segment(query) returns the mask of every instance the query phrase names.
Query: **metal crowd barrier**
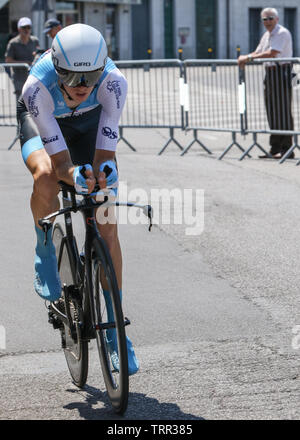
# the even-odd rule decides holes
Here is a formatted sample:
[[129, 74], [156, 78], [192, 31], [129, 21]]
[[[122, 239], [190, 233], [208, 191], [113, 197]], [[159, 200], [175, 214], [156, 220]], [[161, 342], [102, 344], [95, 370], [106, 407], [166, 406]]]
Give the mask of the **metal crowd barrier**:
[[[158, 154], [162, 154], [173, 141], [180, 150], [181, 155], [185, 155], [196, 142], [209, 154], [213, 154], [198, 138], [198, 131], [228, 132], [232, 134], [232, 142], [224, 151], [218, 159], [222, 159], [235, 145], [242, 153], [241, 160], [250, 155], [251, 150], [256, 146], [267, 155], [269, 155], [257, 141], [257, 135], [264, 132], [273, 135], [292, 136], [293, 144], [279, 162], [284, 162], [294, 149], [299, 148], [298, 139], [300, 132], [300, 59], [261, 59], [247, 64], [244, 69], [239, 69], [237, 60], [187, 60], [183, 62], [177, 59], [165, 60], [119, 61], [115, 63], [128, 80], [128, 93], [120, 124], [120, 137], [132, 150], [137, 151], [124, 136], [124, 128], [168, 128], [170, 137]], [[15, 76], [18, 69], [28, 69], [28, 64], [0, 64], [0, 91], [1, 95], [0, 112], [0, 126], [10, 126], [17, 127], [16, 112]], [[174, 129], [193, 131], [193, 141], [184, 149], [174, 137]], [[252, 134], [254, 143], [246, 150], [238, 143], [236, 136], [239, 133], [243, 135]], [[118, 101], [118, 81], [113, 81], [108, 85]], [[13, 145], [18, 137], [18, 133], [9, 150]]]
[[232, 133], [232, 142], [221, 155], [221, 160], [235, 144], [243, 153], [245, 150], [236, 140], [236, 134], [244, 130], [243, 126], [244, 122], [244, 108], [241, 114], [239, 99], [241, 82], [239, 77], [239, 73], [236, 60], [184, 60], [185, 83], [188, 84], [189, 96], [189, 100], [188, 109], [185, 114], [185, 130], [193, 130], [194, 134], [194, 139], [184, 150], [181, 155], [186, 154], [194, 143], [198, 143], [206, 151], [211, 154], [208, 148], [200, 142], [197, 136], [198, 130], [205, 131], [219, 131]]
[[[253, 148], [257, 147], [267, 156], [272, 157], [257, 141], [257, 134], [262, 133], [285, 136], [289, 143], [288, 136], [292, 136], [293, 143], [281, 159], [279, 163], [283, 163], [296, 148], [300, 148], [298, 144], [298, 136], [300, 132], [299, 114], [300, 92], [300, 60], [296, 58], [288, 59], [284, 58], [280, 59], [260, 59], [246, 65], [245, 69], [240, 69], [236, 60], [187, 60], [183, 62], [185, 82], [189, 90], [189, 102], [185, 117], [185, 130], [194, 130], [194, 139], [183, 151], [181, 155], [186, 154], [195, 142], [206, 148], [197, 138], [197, 131], [219, 131], [232, 133], [232, 142], [224, 151], [218, 159], [223, 158], [233, 146], [237, 146], [242, 152], [241, 160], [248, 156]], [[236, 140], [237, 133], [244, 135], [253, 134], [253, 144], [245, 150]]]
[[128, 127], [135, 128], [168, 128], [170, 135], [168, 140], [159, 153], [160, 155], [164, 152], [171, 142], [174, 142], [182, 152], [183, 148], [174, 136], [174, 128], [184, 129], [184, 109], [181, 100], [182, 88], [184, 83], [183, 78], [183, 66], [181, 61], [177, 59], [171, 59], [169, 60], [150, 60], [128, 61], [119, 61], [115, 63], [125, 76], [128, 82], [128, 92], [125, 106], [122, 115], [120, 123], [120, 136], [119, 140], [124, 140], [129, 147], [134, 150], [133, 146], [123, 137], [123, 129]]
[[0, 66], [0, 127], [16, 127], [16, 136], [8, 149], [11, 149], [19, 137], [17, 120], [16, 115], [16, 108], [17, 100], [22, 88], [22, 81], [24, 82], [28, 74], [29, 64], [21, 63], [16, 64], [8, 63], [1, 63]]

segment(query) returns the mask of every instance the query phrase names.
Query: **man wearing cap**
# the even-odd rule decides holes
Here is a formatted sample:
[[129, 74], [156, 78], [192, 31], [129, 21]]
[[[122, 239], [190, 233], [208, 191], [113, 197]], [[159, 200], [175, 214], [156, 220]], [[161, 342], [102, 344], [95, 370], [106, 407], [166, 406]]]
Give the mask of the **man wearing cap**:
[[[32, 24], [31, 19], [27, 17], [23, 17], [19, 19], [17, 27], [20, 34], [13, 38], [8, 43], [5, 55], [5, 63], [26, 63], [31, 65], [34, 59], [36, 52], [39, 47], [39, 41], [37, 37], [31, 36], [31, 32]], [[27, 78], [28, 74], [27, 69], [23, 68], [14, 68], [13, 80], [15, 89], [17, 100], [21, 94], [23, 86]]]
[[61, 22], [58, 20], [54, 18], [50, 18], [45, 22], [44, 27], [43, 33], [45, 33], [50, 37], [53, 39], [56, 35], [62, 28]]

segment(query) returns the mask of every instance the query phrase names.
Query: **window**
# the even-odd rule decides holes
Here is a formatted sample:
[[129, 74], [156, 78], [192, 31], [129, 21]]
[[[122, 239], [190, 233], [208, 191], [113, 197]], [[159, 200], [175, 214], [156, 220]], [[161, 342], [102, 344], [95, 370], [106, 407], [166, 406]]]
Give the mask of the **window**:
[[165, 38], [165, 57], [168, 58], [173, 58], [174, 56], [174, 46], [173, 39], [174, 41], [173, 30], [173, 0], [164, 0], [164, 10]]
[[261, 36], [263, 32], [261, 20], [261, 8], [250, 8], [249, 11], [249, 53], [254, 52], [256, 49], [258, 45], [261, 38]]
[[0, 62], [4, 62], [4, 56], [9, 37], [9, 10], [7, 5], [0, 9]]
[[216, 24], [217, 10], [217, 4], [216, 0], [196, 0], [196, 16], [197, 42], [197, 57], [201, 59], [211, 57], [216, 58], [217, 54], [216, 52], [217, 46], [216, 48], [217, 28]]
[[117, 36], [117, 28], [116, 24], [117, 10], [117, 5], [106, 5], [105, 11], [106, 17], [106, 22], [105, 37], [107, 45], [108, 51], [108, 56], [112, 58], [113, 59], [118, 59]]
[[70, 2], [58, 0], [56, 0], [56, 13], [57, 19], [61, 22], [63, 27], [76, 23], [81, 22], [81, 10], [80, 3], [78, 2]]
[[132, 23], [134, 23], [133, 29], [132, 29], [133, 59], [146, 59], [148, 56], [148, 52], [147, 52], [150, 47], [150, 31], [149, 20], [150, 14], [149, 12], [150, 8], [149, 4], [149, 0], [143, 0], [142, 4], [132, 5]]

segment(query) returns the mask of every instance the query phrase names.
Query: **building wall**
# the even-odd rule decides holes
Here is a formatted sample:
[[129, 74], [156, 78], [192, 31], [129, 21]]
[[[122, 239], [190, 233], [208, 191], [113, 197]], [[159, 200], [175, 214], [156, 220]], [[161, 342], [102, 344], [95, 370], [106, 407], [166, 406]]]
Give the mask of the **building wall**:
[[26, 16], [32, 19], [32, 14], [31, 10], [32, 6], [32, 0], [11, 0], [9, 4], [9, 15], [10, 27], [10, 31], [12, 31], [11, 24], [14, 21], [18, 21], [20, 17]]
[[[249, 8], [262, 8], [270, 6], [269, 0], [218, 0], [217, 21], [217, 48], [215, 58], [236, 58], [238, 54], [236, 49], [239, 45], [242, 54], [249, 53]], [[182, 47], [184, 58], [196, 58], [196, 33], [195, 0], [173, 0], [174, 4], [173, 25], [174, 31], [174, 57], [178, 56], [178, 49]], [[164, 0], [150, 0], [150, 11], [149, 15], [150, 31], [150, 44], [152, 51], [152, 58], [165, 58], [164, 25]], [[132, 20], [132, 6], [127, 4], [119, 4], [117, 8], [117, 36], [120, 59], [132, 59], [132, 28], [134, 24]], [[105, 3], [101, 2], [92, 1], [82, 3], [84, 12], [83, 17], [84, 21], [100, 30], [105, 36]], [[28, 16], [34, 19], [31, 11], [33, 0], [10, 0], [9, 8], [10, 22], [16, 21], [22, 16]], [[297, 8], [297, 23], [300, 23], [300, 0], [272, 0], [271, 5], [279, 10], [280, 18], [280, 23], [284, 25], [284, 8]], [[297, 33], [295, 37], [298, 51], [293, 53], [297, 57], [300, 53], [300, 30], [295, 29]], [[229, 3], [229, 24], [227, 20], [227, 7]], [[55, 5], [52, 12], [48, 16], [55, 16]], [[184, 38], [179, 35], [185, 32], [189, 33]], [[56, 0], [47, 0], [55, 4]]]
[[[175, 4], [174, 3], [175, 9], [174, 14], [175, 44], [176, 54], [179, 48], [183, 48], [183, 58], [194, 58], [196, 55], [196, 51], [195, 8], [195, 0], [187, 0], [183, 1], [179, 0], [174, 0]], [[184, 38], [179, 35], [180, 31], [184, 32], [184, 28], [190, 33]]]
[[85, 2], [84, 5], [84, 22], [94, 27], [100, 31], [104, 36], [105, 33], [105, 5], [100, 3], [90, 2]]
[[119, 39], [118, 43], [120, 56], [120, 59], [128, 60], [132, 59], [132, 36], [131, 32], [132, 26], [132, 22], [131, 7], [127, 5], [119, 5], [118, 10], [118, 15]]
[[229, 51], [228, 48], [228, 32], [229, 32], [227, 20], [228, 19], [227, 14], [227, 0], [218, 0], [218, 6], [217, 29], [217, 52], [216, 56], [220, 59], [226, 59]]

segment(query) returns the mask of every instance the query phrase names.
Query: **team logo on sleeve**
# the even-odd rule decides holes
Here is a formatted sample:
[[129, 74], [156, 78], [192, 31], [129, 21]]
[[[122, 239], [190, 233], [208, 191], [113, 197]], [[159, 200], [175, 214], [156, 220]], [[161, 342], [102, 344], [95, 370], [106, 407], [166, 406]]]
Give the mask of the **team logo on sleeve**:
[[58, 141], [59, 137], [58, 139], [58, 135], [53, 136], [48, 138], [44, 137], [43, 136], [42, 141], [43, 145], [45, 145], [53, 142]]
[[29, 96], [28, 101], [28, 107], [29, 111], [32, 115], [32, 116], [36, 117], [39, 115], [39, 111], [38, 107], [35, 103], [38, 92], [39, 94], [40, 88], [41, 87], [37, 87], [31, 96]]
[[102, 134], [110, 139], [117, 139], [118, 136], [116, 132], [114, 131], [109, 127], [103, 127], [102, 130]]
[[116, 98], [117, 106], [118, 110], [120, 107], [120, 98], [122, 94], [120, 85], [120, 81], [115, 80], [113, 81], [108, 81], [107, 84], [107, 90], [112, 93], [113, 91], [114, 93]]

